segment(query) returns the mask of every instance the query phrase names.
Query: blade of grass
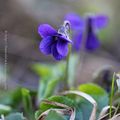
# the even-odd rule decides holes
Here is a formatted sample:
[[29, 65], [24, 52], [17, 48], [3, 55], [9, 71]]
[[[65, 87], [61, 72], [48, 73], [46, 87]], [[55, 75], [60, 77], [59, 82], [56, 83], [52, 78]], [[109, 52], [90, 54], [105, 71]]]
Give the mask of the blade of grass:
[[113, 75], [111, 88], [110, 100], [110, 104], [109, 117], [110, 119], [112, 116], [112, 104], [114, 92], [114, 88], [115, 80], [115, 72]]

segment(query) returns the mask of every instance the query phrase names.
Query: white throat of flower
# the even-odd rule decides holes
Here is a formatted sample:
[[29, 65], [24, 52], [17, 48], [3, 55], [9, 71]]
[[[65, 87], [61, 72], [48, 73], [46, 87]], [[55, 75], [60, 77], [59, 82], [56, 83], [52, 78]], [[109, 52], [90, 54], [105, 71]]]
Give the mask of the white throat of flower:
[[60, 34], [66, 37], [66, 38], [70, 40], [70, 35], [71, 31], [70, 22], [68, 21], [64, 21], [63, 25], [58, 29], [58, 34]]

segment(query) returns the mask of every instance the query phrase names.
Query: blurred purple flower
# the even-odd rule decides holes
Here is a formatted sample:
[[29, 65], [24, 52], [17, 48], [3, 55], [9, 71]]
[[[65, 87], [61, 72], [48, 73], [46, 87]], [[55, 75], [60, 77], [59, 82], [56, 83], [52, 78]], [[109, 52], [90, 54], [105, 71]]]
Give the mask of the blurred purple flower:
[[73, 31], [73, 38], [72, 38], [74, 42], [74, 47], [75, 45], [76, 50], [79, 50], [81, 46], [82, 42], [82, 39], [85, 32], [86, 36], [85, 45], [86, 50], [91, 51], [95, 50], [100, 46], [100, 42], [96, 33], [97, 32], [103, 28], [107, 26], [108, 22], [108, 17], [103, 15], [99, 15], [95, 16], [91, 15], [92, 16], [87, 16], [85, 20], [84, 21], [81, 17], [80, 19], [80, 16], [74, 13], [70, 13], [66, 15], [65, 20], [66, 20], [70, 21]]
[[40, 45], [39, 47], [42, 53], [46, 55], [52, 54], [53, 56], [56, 60], [60, 60], [67, 56], [68, 52], [68, 43], [71, 43], [72, 42], [68, 37], [63, 34], [61, 34], [54, 29], [54, 28], [47, 24], [43, 24], [38, 27], [38, 32], [41, 36], [42, 38], [42, 42], [41, 40]]
[[80, 30], [84, 28], [84, 21], [78, 14], [74, 13], [70, 13], [65, 16], [65, 20], [68, 20], [71, 24], [72, 29], [75, 30]]

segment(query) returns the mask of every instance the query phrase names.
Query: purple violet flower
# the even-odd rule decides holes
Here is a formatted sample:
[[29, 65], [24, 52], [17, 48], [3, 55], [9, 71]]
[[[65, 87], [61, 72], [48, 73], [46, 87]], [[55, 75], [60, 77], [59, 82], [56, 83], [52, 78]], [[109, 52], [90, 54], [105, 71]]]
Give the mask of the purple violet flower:
[[86, 25], [86, 42], [85, 40], [86, 44], [85, 45], [86, 49], [90, 51], [91, 49], [91, 51], [96, 49], [100, 46], [100, 42], [98, 38], [96, 33], [95, 32], [93, 25], [94, 23], [93, 22], [94, 18], [90, 16], [88, 18], [87, 16]]
[[[64, 26], [62, 26], [57, 32], [54, 28], [47, 24], [43, 24], [38, 27], [38, 32], [41, 36], [42, 38], [42, 42], [41, 40], [40, 45], [39, 47], [42, 53], [46, 55], [48, 55], [52, 54], [53, 56], [56, 60], [60, 60], [67, 56], [69, 50], [68, 49], [68, 44], [73, 42], [69, 39], [69, 38], [65, 30]], [[63, 33], [60, 31], [62, 28], [63, 32]]]
[[84, 20], [81, 18], [80, 17], [80, 16], [74, 13], [70, 13], [66, 15], [65, 20], [69, 20], [70, 21], [73, 32], [73, 38], [72, 38], [74, 42], [74, 48], [75, 46], [76, 50], [79, 50], [81, 46], [83, 37], [85, 32], [86, 36], [85, 45], [86, 50], [91, 51], [95, 50], [100, 46], [100, 42], [99, 40], [96, 32], [100, 32], [98, 31], [100, 30], [107, 26], [108, 22], [108, 17], [103, 15], [99, 15], [95, 16], [91, 15], [85, 17], [87, 18]]
[[78, 14], [74, 13], [70, 13], [65, 16], [65, 20], [71, 21], [70, 22], [71, 26], [73, 30], [83, 30], [84, 26], [84, 21]]

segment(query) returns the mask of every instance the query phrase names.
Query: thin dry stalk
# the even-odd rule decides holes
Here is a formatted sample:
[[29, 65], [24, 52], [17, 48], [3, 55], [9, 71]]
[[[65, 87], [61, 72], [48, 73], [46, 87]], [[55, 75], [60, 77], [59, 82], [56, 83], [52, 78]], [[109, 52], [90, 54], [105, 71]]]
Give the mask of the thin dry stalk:
[[[110, 106], [105, 106], [101, 111], [99, 116], [98, 119], [99, 120], [103, 119], [107, 114], [106, 114], [110, 108]], [[116, 107], [112, 106], [111, 105], [112, 109], [114, 109], [116, 112]]]
[[110, 119], [108, 120], [120, 120], [120, 113], [114, 116]]

